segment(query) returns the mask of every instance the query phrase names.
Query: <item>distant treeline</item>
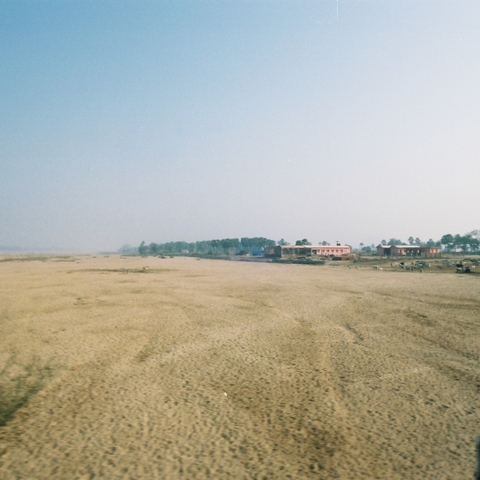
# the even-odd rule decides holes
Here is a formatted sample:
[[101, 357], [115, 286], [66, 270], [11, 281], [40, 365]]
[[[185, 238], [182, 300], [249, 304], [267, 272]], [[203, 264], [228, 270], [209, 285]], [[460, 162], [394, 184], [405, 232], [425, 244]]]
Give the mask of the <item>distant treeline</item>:
[[143, 241], [138, 248], [139, 255], [159, 255], [166, 254], [171, 255], [186, 254], [215, 255], [262, 254], [265, 247], [269, 246], [276, 245], [276, 241], [262, 237], [254, 237], [252, 238], [244, 237], [240, 239], [234, 238], [217, 239], [204, 241], [198, 241], [189, 243], [184, 241], [169, 242], [161, 244], [151, 243], [148, 245]]
[[[196, 255], [261, 255], [266, 246], [283, 245], [290, 245], [283, 238], [277, 242], [274, 240], [263, 237], [243, 237], [239, 238], [230, 238], [191, 242], [179, 241], [158, 244], [154, 243], [146, 244], [144, 240], [138, 248], [139, 255]], [[417, 245], [421, 247], [440, 247], [449, 252], [458, 251], [476, 253], [480, 252], [480, 230], [475, 230], [463, 235], [458, 234], [454, 235], [450, 234], [443, 235], [440, 240], [430, 239], [424, 242], [419, 238], [409, 237], [406, 242], [396, 238], [380, 241], [381, 245]], [[359, 249], [352, 250], [366, 254], [376, 253], [376, 244], [366, 245], [360, 242]], [[307, 239], [295, 241], [295, 245], [312, 245]], [[122, 251], [133, 251], [132, 247], [124, 246]], [[325, 241], [321, 241], [320, 245], [330, 245]]]
[[[448, 253], [459, 249], [463, 252], [472, 252], [477, 253], [480, 249], [480, 230], [474, 230], [464, 235], [456, 234], [457, 235], [447, 234], [443, 235], [440, 240], [435, 241], [432, 238], [425, 242], [418, 238], [409, 237], [406, 243], [400, 239], [392, 238], [389, 241], [383, 240], [379, 243], [382, 245], [416, 245], [422, 247], [443, 247]], [[375, 251], [376, 245], [365, 246], [362, 242], [360, 245], [360, 251], [364, 253], [370, 253]]]
[[464, 252], [478, 252], [480, 249], [480, 230], [475, 230], [471, 232], [464, 235], [457, 234], [453, 236], [452, 234], [446, 234], [441, 238], [440, 242], [448, 252], [453, 250], [460, 249]]

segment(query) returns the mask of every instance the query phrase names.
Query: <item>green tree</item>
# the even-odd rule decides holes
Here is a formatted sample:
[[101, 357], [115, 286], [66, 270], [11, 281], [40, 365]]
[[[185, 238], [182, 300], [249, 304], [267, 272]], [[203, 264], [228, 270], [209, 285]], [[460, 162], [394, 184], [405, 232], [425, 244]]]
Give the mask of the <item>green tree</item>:
[[462, 236], [458, 235], [457, 234], [454, 238], [454, 244], [455, 244], [461, 248], [465, 252], [470, 251], [474, 252], [478, 250], [480, 241], [472, 236], [471, 234], [466, 234]]
[[229, 251], [233, 246], [233, 245], [230, 239], [224, 239], [220, 240], [221, 245], [224, 251], [224, 253], [228, 253]]
[[392, 238], [388, 241], [388, 245], [392, 246], [395, 245], [401, 245], [402, 243], [403, 242], [399, 239]]
[[480, 239], [473, 237], [472, 236], [470, 243], [470, 247], [473, 252], [478, 252], [480, 248]]
[[247, 237], [243, 237], [240, 239], [240, 243], [242, 247], [245, 252], [251, 253], [252, 244], [251, 243], [251, 239]]
[[454, 238], [452, 234], [447, 234], [443, 235], [440, 241], [441, 243], [447, 251], [450, 251], [452, 249], [454, 241]]
[[460, 234], [456, 234], [453, 239], [453, 245], [454, 249], [459, 248], [464, 249], [463, 240], [462, 236]]
[[256, 250], [261, 250], [268, 246], [274, 246], [278, 243], [273, 240], [262, 237], [254, 237], [250, 238], [246, 237], [242, 237], [239, 244], [246, 252], [251, 253]]
[[414, 238], [411, 236], [408, 238], [408, 243], [411, 245], [413, 245], [415, 242]]
[[158, 253], [159, 249], [160, 246], [154, 243], [151, 243], [148, 247], [148, 253], [151, 255], [155, 255]]
[[139, 247], [138, 246], [138, 251], [140, 255], [145, 256], [143, 255], [147, 255], [148, 249], [149, 248], [145, 245], [145, 241], [142, 241]]
[[480, 239], [480, 231], [479, 229], [475, 229], [477, 230], [474, 230], [468, 233], [473, 237], [479, 239]]
[[220, 244], [220, 240], [211, 240], [210, 243], [212, 250], [214, 254], [217, 254], [218, 250], [218, 249], [221, 245]]

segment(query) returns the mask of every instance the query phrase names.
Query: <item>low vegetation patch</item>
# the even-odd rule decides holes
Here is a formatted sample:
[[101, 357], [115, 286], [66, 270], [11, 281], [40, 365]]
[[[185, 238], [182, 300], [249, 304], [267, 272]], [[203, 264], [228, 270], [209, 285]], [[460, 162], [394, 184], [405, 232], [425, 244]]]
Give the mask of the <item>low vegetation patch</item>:
[[163, 268], [151, 268], [145, 267], [143, 268], [123, 268], [101, 269], [82, 269], [69, 271], [68, 273], [88, 272], [105, 273], [120, 273], [127, 274], [131, 273], [135, 274], [136, 273], [140, 274], [155, 273], [163, 273], [168, 272], [175, 271], [175, 269]]
[[31, 397], [38, 393], [42, 388], [52, 372], [50, 365], [40, 365], [38, 360], [34, 359], [29, 365], [23, 365], [16, 362], [14, 358], [10, 358], [0, 372], [0, 427], [5, 426], [12, 418], [17, 410], [27, 404]]
[[38, 261], [42, 261], [42, 262], [46, 261], [50, 258], [46, 256], [35, 256], [31, 255], [33, 256], [28, 256], [16, 257], [10, 256], [0, 259], [0, 262], [21, 262]]

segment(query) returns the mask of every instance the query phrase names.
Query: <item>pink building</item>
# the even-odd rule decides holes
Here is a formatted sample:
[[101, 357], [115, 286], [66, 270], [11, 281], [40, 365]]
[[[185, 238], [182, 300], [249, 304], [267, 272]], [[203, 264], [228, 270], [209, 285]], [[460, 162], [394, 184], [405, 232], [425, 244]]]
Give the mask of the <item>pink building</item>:
[[308, 257], [312, 258], [327, 257], [334, 257], [348, 255], [351, 253], [350, 247], [342, 245], [326, 246], [321, 245], [317, 246], [313, 246], [307, 245], [303, 246], [287, 246], [266, 247], [265, 251], [265, 257], [286, 258], [291, 258]]
[[311, 246], [311, 254], [319, 256], [336, 256], [349, 255], [351, 251], [350, 247], [348, 246], [334, 245], [336, 246]]

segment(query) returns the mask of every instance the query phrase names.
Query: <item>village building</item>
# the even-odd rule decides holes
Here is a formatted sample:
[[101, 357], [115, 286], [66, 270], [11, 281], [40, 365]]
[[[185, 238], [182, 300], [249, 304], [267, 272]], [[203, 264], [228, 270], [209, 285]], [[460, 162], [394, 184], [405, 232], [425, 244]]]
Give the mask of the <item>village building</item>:
[[421, 247], [417, 245], [392, 245], [391, 248], [391, 256], [421, 256]]
[[391, 254], [391, 246], [389, 245], [383, 245], [381, 244], [376, 247], [378, 257], [379, 256], [390, 256]]
[[441, 248], [439, 247], [422, 247], [421, 252], [422, 256], [427, 257], [440, 257], [441, 252]]
[[377, 256], [388, 256], [399, 257], [403, 256], [422, 257], [435, 257], [440, 256], [440, 247], [421, 247], [417, 245], [394, 245], [390, 246], [386, 245], [377, 245]]
[[316, 246], [308, 245], [298, 245], [292, 246], [293, 245], [265, 247], [264, 255], [268, 258], [288, 258], [292, 259], [299, 258], [309, 258], [334, 257], [340, 257], [351, 254], [350, 246], [346, 246], [337, 244], [333, 246], [326, 246], [320, 245]]

